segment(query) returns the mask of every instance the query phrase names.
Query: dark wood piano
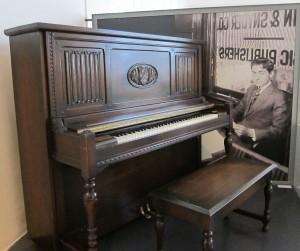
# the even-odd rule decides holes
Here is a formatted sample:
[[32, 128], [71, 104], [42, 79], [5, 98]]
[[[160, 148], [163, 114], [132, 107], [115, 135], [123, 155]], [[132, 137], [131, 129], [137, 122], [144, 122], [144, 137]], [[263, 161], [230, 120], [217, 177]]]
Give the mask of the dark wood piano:
[[150, 191], [185, 174], [201, 166], [201, 134], [220, 128], [228, 127], [230, 123], [228, 106], [219, 100], [212, 99], [202, 91], [203, 63], [204, 42], [181, 38], [112, 31], [40, 23], [36, 23], [6, 30], [5, 34], [9, 36], [11, 53], [18, 133], [28, 233], [30, 237], [40, 245], [47, 247], [51, 250], [97, 250], [97, 239], [140, 216], [140, 209], [147, 201], [147, 196]]

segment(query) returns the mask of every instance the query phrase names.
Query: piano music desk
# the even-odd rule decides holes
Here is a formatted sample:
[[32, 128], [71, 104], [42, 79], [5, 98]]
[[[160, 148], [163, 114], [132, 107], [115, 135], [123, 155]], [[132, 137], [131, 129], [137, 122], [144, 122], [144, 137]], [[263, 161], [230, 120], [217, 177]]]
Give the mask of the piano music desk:
[[[272, 188], [270, 177], [271, 172], [276, 165], [254, 160], [226, 156], [218, 160], [183, 177], [178, 179], [163, 187], [151, 193], [155, 210], [157, 241], [157, 250], [163, 251], [163, 237], [164, 225], [163, 214], [168, 213], [191, 223], [200, 225], [203, 229], [203, 239], [202, 246], [204, 251], [213, 250], [213, 236], [212, 225], [214, 218], [218, 215], [225, 216], [232, 211], [254, 218], [263, 222], [263, 231], [267, 231], [270, 220], [270, 203]], [[260, 216], [240, 209], [236, 209], [239, 205], [251, 197], [257, 191], [263, 187], [265, 184], [265, 205], [264, 214]]]

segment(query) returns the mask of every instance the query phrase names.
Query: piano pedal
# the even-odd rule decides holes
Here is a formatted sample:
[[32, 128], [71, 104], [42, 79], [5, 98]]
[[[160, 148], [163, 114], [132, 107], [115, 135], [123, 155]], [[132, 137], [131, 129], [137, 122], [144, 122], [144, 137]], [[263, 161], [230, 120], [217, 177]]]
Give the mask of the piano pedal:
[[155, 212], [151, 209], [149, 203], [147, 203], [145, 209], [144, 206], [140, 206], [140, 211], [141, 215], [147, 219], [151, 219], [154, 215], [155, 217]]

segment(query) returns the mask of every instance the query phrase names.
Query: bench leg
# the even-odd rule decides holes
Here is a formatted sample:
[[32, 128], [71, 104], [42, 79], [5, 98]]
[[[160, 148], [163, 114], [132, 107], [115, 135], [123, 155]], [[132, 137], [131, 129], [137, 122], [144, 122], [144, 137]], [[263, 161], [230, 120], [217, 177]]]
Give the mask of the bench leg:
[[204, 236], [202, 243], [202, 247], [203, 251], [209, 251], [213, 250], [213, 231], [209, 230], [204, 230], [203, 233], [203, 238]]
[[272, 186], [272, 182], [269, 180], [266, 184], [264, 189], [265, 199], [265, 206], [263, 218], [263, 226], [262, 231], [267, 232], [268, 230], [269, 225], [270, 221], [270, 202], [273, 189]]
[[163, 243], [164, 231], [165, 227], [163, 214], [162, 212], [162, 208], [160, 207], [156, 210], [155, 217], [155, 226], [157, 241], [157, 251], [163, 251]]

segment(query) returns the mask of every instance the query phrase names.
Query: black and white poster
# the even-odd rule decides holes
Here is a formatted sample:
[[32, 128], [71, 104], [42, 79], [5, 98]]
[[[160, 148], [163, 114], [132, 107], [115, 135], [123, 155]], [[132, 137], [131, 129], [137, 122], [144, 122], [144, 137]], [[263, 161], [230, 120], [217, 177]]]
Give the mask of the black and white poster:
[[216, 86], [244, 94], [242, 98], [234, 109], [234, 129], [237, 139], [256, 152], [283, 165], [288, 167], [291, 116], [293, 89], [293, 78], [295, 51], [296, 9], [283, 9], [282, 10], [235, 12], [216, 13]]

